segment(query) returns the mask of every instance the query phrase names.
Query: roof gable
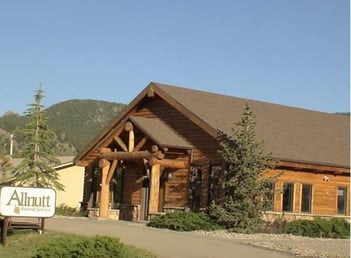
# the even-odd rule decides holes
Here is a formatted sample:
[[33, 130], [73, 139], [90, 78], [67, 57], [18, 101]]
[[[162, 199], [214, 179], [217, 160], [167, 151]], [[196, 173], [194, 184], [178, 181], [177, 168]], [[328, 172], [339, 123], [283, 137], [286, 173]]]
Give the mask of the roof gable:
[[81, 158], [102, 139], [112, 133], [114, 127], [123, 120], [127, 119], [128, 114], [144, 99], [158, 95], [200, 127], [210, 135], [216, 136], [218, 129], [230, 135], [236, 122], [240, 120], [247, 102], [255, 115], [256, 127], [256, 134], [259, 139], [263, 140], [268, 150], [272, 152], [274, 156], [282, 160], [287, 160], [345, 167], [349, 167], [350, 141], [349, 131], [350, 127], [350, 117], [324, 113], [280, 105], [217, 94], [157, 83], [152, 82], [136, 97], [112, 123], [84, 150], [75, 159]]

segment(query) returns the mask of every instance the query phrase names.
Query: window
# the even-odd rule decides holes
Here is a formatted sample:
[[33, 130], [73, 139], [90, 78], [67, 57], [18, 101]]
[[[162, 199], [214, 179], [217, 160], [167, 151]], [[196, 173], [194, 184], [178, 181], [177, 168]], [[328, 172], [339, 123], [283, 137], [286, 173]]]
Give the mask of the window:
[[193, 211], [197, 211], [200, 209], [201, 199], [202, 178], [202, 174], [201, 167], [199, 166], [191, 166], [190, 171], [191, 171], [190, 178], [190, 199], [191, 207]]
[[220, 182], [219, 182], [221, 174], [222, 168], [221, 166], [216, 165], [212, 165], [210, 168], [209, 188], [209, 192], [208, 205], [209, 205], [213, 202], [211, 201], [216, 201], [219, 199], [220, 191]]
[[343, 187], [339, 187], [337, 191], [337, 214], [344, 215], [346, 214], [346, 210], [347, 196], [347, 189]]
[[123, 168], [119, 167], [115, 170], [114, 177], [111, 183], [111, 189], [113, 192], [113, 201], [114, 205], [116, 205], [122, 203], [123, 181], [123, 175], [124, 173]]
[[294, 193], [294, 184], [290, 183], [284, 183], [283, 188], [283, 208], [282, 206], [283, 211], [291, 212], [293, 211]]
[[101, 191], [101, 185], [100, 187], [101, 181], [101, 171], [99, 167], [94, 167], [92, 173], [92, 183], [93, 201], [93, 207], [97, 207], [99, 206], [100, 198], [99, 192]]
[[264, 192], [265, 198], [263, 199], [264, 201], [264, 210], [271, 211], [274, 209], [274, 202], [275, 188], [275, 184], [273, 181], [269, 180], [268, 179], [265, 183], [264, 181], [264, 188], [265, 186]]
[[301, 212], [307, 213], [311, 213], [312, 194], [312, 185], [307, 184], [303, 184], [302, 187], [301, 204]]

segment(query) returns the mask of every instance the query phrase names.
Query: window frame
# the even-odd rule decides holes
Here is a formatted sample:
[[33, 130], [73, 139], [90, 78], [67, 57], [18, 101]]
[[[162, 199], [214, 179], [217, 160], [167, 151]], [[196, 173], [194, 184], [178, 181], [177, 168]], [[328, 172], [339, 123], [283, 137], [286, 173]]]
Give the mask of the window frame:
[[[348, 188], [345, 186], [338, 186], [336, 190], [336, 214], [339, 215], [346, 215], [347, 211], [347, 207], [348, 199], [347, 201], [348, 192]], [[339, 204], [339, 190], [344, 190], [344, 194], [342, 195], [344, 199], [343, 202], [343, 212], [338, 212], [340, 211]]]
[[[291, 182], [285, 182], [283, 183], [282, 196], [282, 211], [285, 212], [294, 212], [295, 193], [295, 184]], [[291, 185], [292, 187], [292, 189], [289, 195], [290, 203], [291, 201], [290, 209], [286, 210], [284, 210], [285, 203], [284, 201], [284, 197], [286, 189], [286, 185]]]
[[[302, 183], [301, 186], [301, 193], [300, 208], [300, 212], [302, 213], [306, 213], [310, 214], [312, 213], [312, 209], [313, 193], [313, 185], [308, 183]], [[308, 186], [310, 190], [309, 189], [308, 204], [308, 211], [303, 210], [304, 204], [304, 186]]]

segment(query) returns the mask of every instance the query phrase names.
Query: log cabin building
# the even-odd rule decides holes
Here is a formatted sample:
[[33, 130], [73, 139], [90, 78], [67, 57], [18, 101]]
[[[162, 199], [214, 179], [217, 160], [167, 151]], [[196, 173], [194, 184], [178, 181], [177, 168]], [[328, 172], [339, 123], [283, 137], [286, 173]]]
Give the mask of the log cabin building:
[[200, 91], [151, 82], [88, 146], [77, 155], [74, 161], [76, 165], [85, 167], [85, 175], [83, 205], [89, 212], [89, 216], [137, 221], [148, 220], [152, 215], [170, 211], [175, 209], [196, 210], [205, 208], [214, 200], [219, 200], [223, 192], [221, 186], [223, 181], [224, 163], [219, 153], [218, 129], [232, 136], [232, 129], [242, 116], [246, 102], [250, 106], [255, 116], [257, 138], [264, 141], [265, 147], [279, 162], [274, 170], [263, 172], [268, 176], [281, 174], [274, 186], [273, 207], [271, 212], [267, 212], [266, 217], [284, 214], [288, 219], [339, 216], [348, 219], [350, 214], [350, 120], [348, 116], [330, 114]]

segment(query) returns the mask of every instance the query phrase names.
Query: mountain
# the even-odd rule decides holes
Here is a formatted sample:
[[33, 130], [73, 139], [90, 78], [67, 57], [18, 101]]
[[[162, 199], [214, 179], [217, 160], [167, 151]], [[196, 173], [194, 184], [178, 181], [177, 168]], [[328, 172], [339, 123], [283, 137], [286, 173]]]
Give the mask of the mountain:
[[[44, 110], [45, 113], [48, 120], [48, 126], [56, 135], [56, 145], [58, 148], [58, 155], [74, 155], [78, 152], [104, 128], [111, 120], [117, 116], [126, 105], [125, 104], [89, 99], [75, 99], [58, 103]], [[13, 132], [15, 136], [15, 149], [19, 150], [21, 147], [22, 136], [20, 131], [28, 121], [27, 117], [12, 113], [8, 113], [0, 117], [0, 128], [5, 131], [0, 130], [0, 152], [7, 153], [9, 140], [8, 135], [10, 134], [6, 132]]]
[[[68, 156], [74, 155], [85, 147], [100, 131], [126, 107], [125, 104], [89, 99], [74, 99], [58, 103], [44, 110], [48, 119], [48, 126], [56, 135], [55, 144], [57, 148], [57, 155]], [[10, 132], [15, 135], [13, 145], [14, 153], [14, 157], [18, 157], [19, 152], [22, 146], [23, 138], [20, 131], [29, 121], [27, 117], [11, 112], [6, 112], [0, 119], [0, 154], [9, 153], [10, 145]], [[340, 114], [350, 116], [350, 112], [339, 113]]]

